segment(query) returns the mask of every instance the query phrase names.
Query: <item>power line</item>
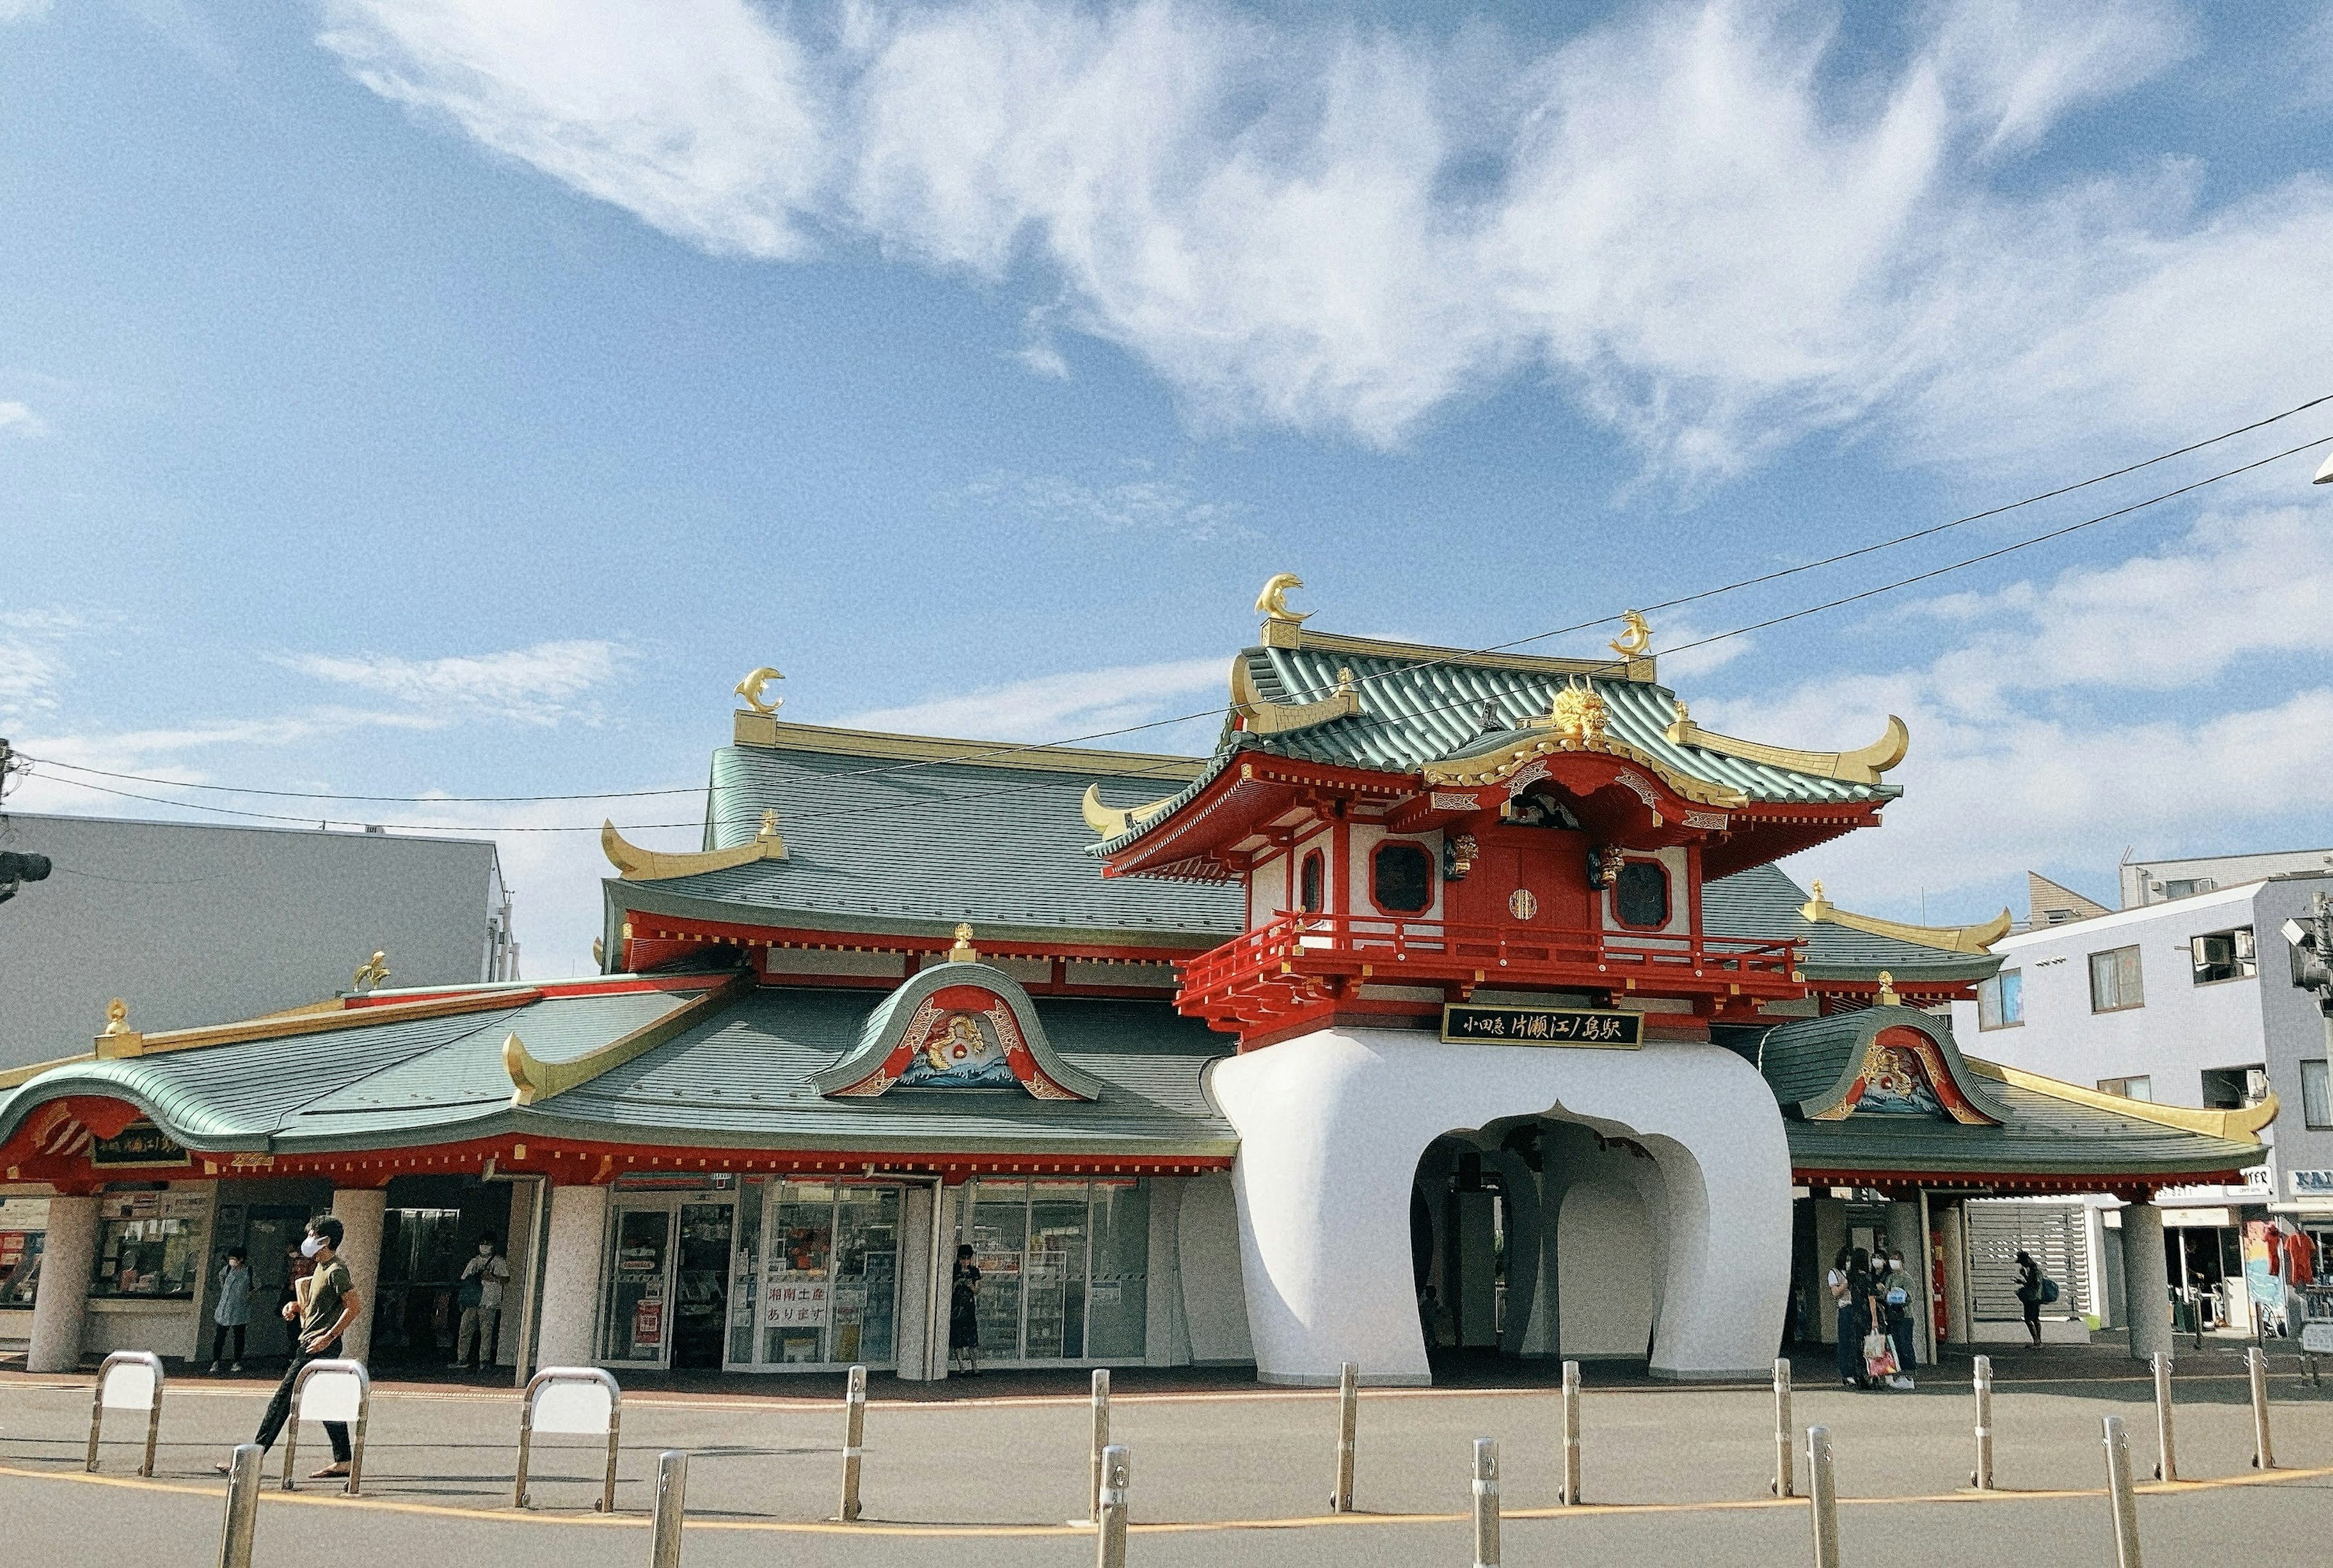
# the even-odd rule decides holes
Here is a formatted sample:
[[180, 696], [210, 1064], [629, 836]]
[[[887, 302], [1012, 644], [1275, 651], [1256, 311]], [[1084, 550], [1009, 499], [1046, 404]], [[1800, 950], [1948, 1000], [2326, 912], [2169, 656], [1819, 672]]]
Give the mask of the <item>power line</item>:
[[[2167, 502], [2207, 486], [2333, 442], [2329, 435], [2220, 472], [2132, 504], [1916, 574], [1739, 627], [1665, 650], [1671, 654], [1713, 644], [1864, 601], [1979, 565]], [[75, 780], [62, 782], [129, 799], [267, 821], [307, 822], [312, 817], [243, 811], [137, 794]], [[805, 813], [792, 820], [794, 824], [817, 823], [909, 809], [926, 809], [930, 803], [889, 801]], [[407, 831], [484, 833], [600, 832], [589, 824], [495, 827], [469, 824], [398, 824]], [[1035, 786], [1023, 784], [950, 797], [951, 803], [1015, 796], [1032, 793]], [[1419, 708], [1403, 716], [1404, 719], [1475, 707], [1481, 699], [1471, 697]], [[629, 824], [620, 832], [703, 826], [702, 821]], [[859, 770], [826, 775], [830, 779], [850, 780], [896, 770]], [[1356, 716], [1360, 722], [1386, 726], [1388, 719], [1365, 713]], [[930, 759], [934, 762], [973, 760], [958, 757]], [[1422, 662], [1445, 663], [1460, 655]], [[1405, 671], [1421, 667], [1404, 663]]]
[[[1698, 602], [1885, 551], [2116, 479], [2267, 427], [2333, 400], [2331, 392], [2237, 428], [2099, 475], [1878, 542], [1644, 606], [1641, 612], [1656, 611]], [[25, 757], [22, 760], [71, 772], [130, 782], [215, 793], [324, 801], [408, 804], [543, 803], [574, 801], [648, 798], [699, 793], [696, 786], [556, 794], [468, 796], [398, 796], [310, 792], [191, 784], [46, 759]], [[1066, 747], [1215, 717], [1226, 710], [1220, 707], [1098, 732], [1038, 743], [1001, 743], [984, 750], [859, 769], [834, 776], [869, 776], [917, 771], [945, 763], [989, 761], [1029, 751]], [[1405, 662], [1403, 674], [1512, 649], [1607, 624], [1620, 618], [1617, 612], [1479, 649], [1453, 651], [1429, 659]], [[1774, 620], [1681, 646], [1691, 649], [1781, 622]], [[1395, 674], [1389, 670], [1384, 675], [1361, 677], [1356, 685], [1365, 685]], [[2117, 512], [2089, 521], [2095, 523], [2125, 514]], [[2039, 543], [2059, 535], [2051, 533], [2029, 543]], [[2244, 471], [2241, 467], [2214, 477], [2223, 478]], [[299, 816], [273, 819], [304, 822], [311, 819]], [[1300, 697], [1315, 694], [1309, 689], [1291, 694]], [[2154, 499], [2160, 500], [2186, 492], [2181, 490]], [[1925, 580], [1925, 576], [1904, 580], [1906, 584]], [[1963, 564], [1993, 558], [1986, 554]], [[1798, 614], [1815, 613], [1828, 604]], [[567, 831], [544, 829], [510, 831]]]

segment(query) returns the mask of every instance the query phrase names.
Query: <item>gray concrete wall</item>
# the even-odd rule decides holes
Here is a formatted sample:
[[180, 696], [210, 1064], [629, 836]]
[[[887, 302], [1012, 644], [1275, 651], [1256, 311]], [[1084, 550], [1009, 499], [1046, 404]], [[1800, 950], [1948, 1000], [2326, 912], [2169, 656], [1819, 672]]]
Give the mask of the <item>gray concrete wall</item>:
[[54, 872], [0, 906], [0, 1069], [89, 1052], [111, 996], [128, 1002], [130, 1026], [147, 1032], [226, 1023], [321, 1000], [350, 986], [352, 972], [373, 950], [387, 950], [390, 987], [479, 982], [490, 976], [488, 927], [505, 904], [493, 843], [345, 832], [319, 832], [12, 813], [0, 818], [0, 848], [49, 855]]

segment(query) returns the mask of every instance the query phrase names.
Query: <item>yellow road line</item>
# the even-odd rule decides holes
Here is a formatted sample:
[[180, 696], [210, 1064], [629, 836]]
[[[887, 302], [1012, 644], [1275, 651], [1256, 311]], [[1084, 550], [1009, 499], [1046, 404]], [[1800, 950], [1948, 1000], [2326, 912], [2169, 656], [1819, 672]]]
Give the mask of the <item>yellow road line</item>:
[[[283, 1492], [271, 1484], [261, 1492], [264, 1503], [325, 1506], [486, 1522], [607, 1528], [642, 1528], [650, 1522], [646, 1515], [604, 1515], [488, 1509], [363, 1496], [350, 1499], [329, 1491]], [[995, 1525], [765, 1520], [696, 1516], [688, 1521], [689, 1530], [882, 1536], [1056, 1536], [1090, 1534], [1087, 1526], [1073, 1525]], [[1128, 1525], [1133, 1534], [1174, 1534], [1462, 1523], [1470, 1516], [1463, 1513], [1408, 1514], [1356, 1514], [1239, 1520], [1140, 1522]], [[1681, 1503], [1591, 1504], [1505, 1510], [1507, 1520], [1803, 1509], [1807, 1500], [1768, 1497]], [[1929, 1504], [1977, 1504], [2096, 1498], [2105, 1496], [2102, 1487], [1956, 1492], [1879, 1497], [1840, 1497], [1840, 1506], [1855, 1507]], [[47, 1471], [0, 1466], [0, 1477], [101, 1486], [217, 1499], [223, 1495], [219, 1486], [66, 1471]], [[2174, 1496], [2333, 1477], [2333, 1467], [2286, 1469], [2194, 1481], [2145, 1483], [2135, 1488], [2144, 1495]]]

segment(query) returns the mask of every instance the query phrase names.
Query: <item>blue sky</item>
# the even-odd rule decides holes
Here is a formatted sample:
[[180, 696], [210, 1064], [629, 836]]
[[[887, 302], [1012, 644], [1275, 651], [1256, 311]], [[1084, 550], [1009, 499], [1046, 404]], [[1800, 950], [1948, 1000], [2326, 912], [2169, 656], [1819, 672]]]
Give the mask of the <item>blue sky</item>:
[[[777, 665], [789, 717], [1053, 740], [1214, 707], [1263, 577], [1295, 570], [1321, 626], [1463, 645], [1503, 642], [1949, 518], [2209, 436], [2333, 390], [2333, 12], [2322, 5], [1455, 6], [956, 5], [765, 7], [723, 0], [223, 5], [189, 0], [0, 0], [0, 722], [29, 754], [190, 783], [456, 796], [697, 784], [745, 669]], [[2333, 842], [2333, 551], [2309, 457], [1918, 590], [1679, 655], [1664, 669], [1704, 724], [1791, 745], [1859, 745], [1897, 711], [1915, 736], [1889, 827], [1794, 863], [1848, 907], [1945, 920], [2021, 902], [2028, 865], [2106, 898], [2117, 856]], [[2333, 431], [2331, 408], [2112, 485], [1851, 564], [1655, 618], [1667, 647], [1915, 572]], [[601, 867], [588, 832], [503, 836], [535, 974], [584, 963]], [[590, 805], [313, 806], [320, 816], [500, 828], [594, 825]], [[168, 815], [187, 809], [99, 795], [49, 770], [11, 796], [14, 807]], [[629, 824], [687, 819], [677, 797], [610, 806]], [[1203, 746], [1203, 724], [1127, 736], [1132, 746]], [[264, 813], [283, 803], [124, 786]]]

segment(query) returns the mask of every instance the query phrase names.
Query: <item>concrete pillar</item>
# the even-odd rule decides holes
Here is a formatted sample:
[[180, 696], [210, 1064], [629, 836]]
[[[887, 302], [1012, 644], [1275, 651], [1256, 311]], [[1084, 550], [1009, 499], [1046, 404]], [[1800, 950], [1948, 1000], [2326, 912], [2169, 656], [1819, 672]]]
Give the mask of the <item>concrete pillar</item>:
[[601, 1285], [600, 1274], [609, 1207], [609, 1188], [600, 1186], [557, 1186], [552, 1189], [550, 1227], [545, 1249], [543, 1290], [537, 1357], [538, 1368], [555, 1366], [590, 1366], [597, 1361], [594, 1336]]
[[35, 1372], [68, 1372], [76, 1370], [81, 1360], [85, 1307], [95, 1262], [100, 1198], [94, 1195], [52, 1198], [30, 1338], [26, 1371]]
[[1154, 1178], [1149, 1180], [1149, 1231], [1147, 1254], [1145, 1364], [1154, 1366], [1183, 1366], [1191, 1363], [1190, 1334], [1185, 1315], [1179, 1257], [1180, 1205], [1186, 1178]]
[[2144, 1361], [2158, 1352], [2173, 1352], [2174, 1342], [2161, 1208], [2150, 1202], [2134, 1202], [2121, 1209], [2125, 1300], [2129, 1323], [2129, 1355]]
[[1972, 1342], [1973, 1332], [1965, 1203], [1957, 1201], [1942, 1207], [1940, 1226], [1943, 1234], [1947, 1342], [1961, 1344]]
[[931, 1380], [930, 1352], [934, 1315], [929, 1294], [934, 1287], [932, 1246], [936, 1218], [935, 1188], [931, 1186], [911, 1186], [905, 1188], [898, 1257], [898, 1341], [896, 1348], [897, 1377], [901, 1380]]
[[1922, 1325], [1929, 1317], [1927, 1290], [1920, 1284], [1927, 1279], [1925, 1235], [1921, 1227], [1921, 1205], [1916, 1201], [1890, 1200], [1887, 1206], [1886, 1225], [1890, 1250], [1903, 1253], [1906, 1272], [1914, 1276], [1908, 1310], [1912, 1313], [1915, 1354], [1933, 1362], [1933, 1352], [1927, 1349]]
[[331, 1212], [343, 1226], [343, 1238], [335, 1254], [347, 1266], [362, 1304], [359, 1315], [343, 1335], [343, 1356], [360, 1361], [367, 1360], [378, 1297], [379, 1268], [384, 1228], [386, 1192], [381, 1188], [334, 1190]]
[[1838, 1250], [1848, 1242], [1847, 1200], [1828, 1197], [1828, 1189], [1818, 1188], [1811, 1200], [1814, 1237], [1813, 1262], [1805, 1293], [1814, 1340], [1822, 1344], [1834, 1345], [1838, 1341], [1836, 1303], [1826, 1283]]
[[512, 1276], [506, 1284], [497, 1330], [496, 1365], [516, 1367], [526, 1337], [534, 1266], [534, 1204], [546, 1183], [540, 1179], [514, 1180], [510, 1185], [511, 1199], [503, 1254]]

